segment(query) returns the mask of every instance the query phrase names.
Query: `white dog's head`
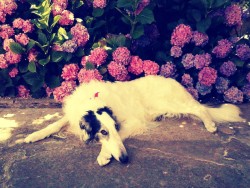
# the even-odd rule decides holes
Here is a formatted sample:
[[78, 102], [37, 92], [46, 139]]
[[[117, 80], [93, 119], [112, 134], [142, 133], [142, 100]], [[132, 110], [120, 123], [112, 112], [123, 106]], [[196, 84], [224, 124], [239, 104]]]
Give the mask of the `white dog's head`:
[[99, 142], [102, 144], [102, 148], [105, 148], [105, 153], [107, 154], [108, 153], [116, 159], [122, 163], [127, 163], [128, 159], [128, 155], [121, 138], [120, 137], [118, 132], [120, 127], [115, 117], [114, 117], [111, 109], [105, 106], [94, 110], [90, 110], [85, 113], [82, 117], [79, 123], [81, 130], [83, 130], [83, 134], [82, 138], [87, 144], [92, 141], [94, 140]]

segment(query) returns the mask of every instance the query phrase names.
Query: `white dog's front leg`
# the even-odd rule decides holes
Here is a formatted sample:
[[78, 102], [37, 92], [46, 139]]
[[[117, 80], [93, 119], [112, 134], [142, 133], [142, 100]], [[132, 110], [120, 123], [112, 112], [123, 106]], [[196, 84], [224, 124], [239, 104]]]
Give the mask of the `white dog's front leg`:
[[97, 158], [97, 161], [100, 166], [104, 166], [108, 164], [111, 160], [112, 156], [110, 152], [102, 145], [101, 151], [100, 152]]

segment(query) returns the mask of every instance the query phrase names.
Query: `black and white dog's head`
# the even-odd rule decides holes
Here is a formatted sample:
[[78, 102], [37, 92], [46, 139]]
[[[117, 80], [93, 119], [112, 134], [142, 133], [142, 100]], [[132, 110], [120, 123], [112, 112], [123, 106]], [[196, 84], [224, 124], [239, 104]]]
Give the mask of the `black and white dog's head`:
[[102, 152], [108, 155], [112, 156], [117, 160], [125, 164], [128, 160], [128, 156], [125, 148], [121, 138], [120, 137], [118, 132], [120, 128], [119, 124], [118, 123], [115, 118], [111, 109], [105, 106], [100, 108], [96, 110], [90, 110], [85, 113], [82, 117], [79, 123], [80, 128], [84, 131], [83, 133], [83, 137], [82, 139], [87, 143], [88, 143], [94, 140], [100, 142], [102, 145]]

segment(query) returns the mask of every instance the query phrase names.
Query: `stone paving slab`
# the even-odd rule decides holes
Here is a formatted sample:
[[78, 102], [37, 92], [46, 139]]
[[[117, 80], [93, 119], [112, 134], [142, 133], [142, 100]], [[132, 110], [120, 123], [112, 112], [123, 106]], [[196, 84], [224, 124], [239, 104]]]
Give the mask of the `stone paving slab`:
[[53, 188], [76, 187], [84, 187], [88, 188], [95, 187], [158, 187], [192, 187], [245, 188], [250, 187], [250, 127], [248, 123], [250, 119], [249, 104], [239, 105], [243, 112], [243, 117], [247, 118], [247, 123], [240, 123], [220, 124], [218, 134], [212, 134], [206, 131], [202, 124], [198, 121], [186, 118], [176, 119], [170, 119], [162, 123], [156, 128], [145, 134], [125, 140], [125, 145], [129, 155], [129, 163], [125, 165], [114, 161], [106, 167], [100, 167], [95, 160], [100, 150], [100, 145], [96, 144], [86, 146], [77, 138], [72, 135], [65, 133], [64, 135], [54, 136], [38, 142], [30, 144], [26, 144], [19, 142], [27, 134], [39, 129], [58, 119], [61, 114], [61, 109], [57, 107], [47, 108], [38, 107], [34, 105], [30, 108], [19, 108], [17, 103], [15, 108], [0, 108], [0, 187], [33, 188], [40, 188], [49, 187]]

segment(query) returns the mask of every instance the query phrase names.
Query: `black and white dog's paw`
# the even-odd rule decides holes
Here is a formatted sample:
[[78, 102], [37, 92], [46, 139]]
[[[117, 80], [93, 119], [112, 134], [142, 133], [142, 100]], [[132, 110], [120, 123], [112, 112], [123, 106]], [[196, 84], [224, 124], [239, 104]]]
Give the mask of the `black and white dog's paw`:
[[45, 136], [38, 131], [36, 132], [35, 132], [31, 134], [30, 134], [24, 139], [24, 143], [32, 143], [43, 139], [47, 136]]

